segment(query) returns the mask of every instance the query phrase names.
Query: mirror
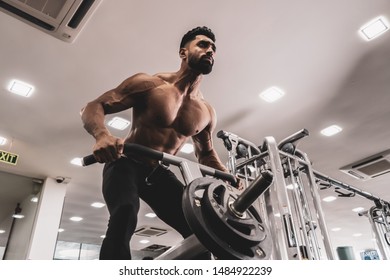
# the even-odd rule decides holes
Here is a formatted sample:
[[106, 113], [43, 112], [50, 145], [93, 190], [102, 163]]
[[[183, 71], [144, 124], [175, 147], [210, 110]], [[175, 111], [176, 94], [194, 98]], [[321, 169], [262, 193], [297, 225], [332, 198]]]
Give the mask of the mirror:
[[26, 177], [5, 172], [0, 171], [0, 259], [17, 259], [15, 260], [25, 259], [27, 253], [29, 242], [41, 192], [43, 180]]

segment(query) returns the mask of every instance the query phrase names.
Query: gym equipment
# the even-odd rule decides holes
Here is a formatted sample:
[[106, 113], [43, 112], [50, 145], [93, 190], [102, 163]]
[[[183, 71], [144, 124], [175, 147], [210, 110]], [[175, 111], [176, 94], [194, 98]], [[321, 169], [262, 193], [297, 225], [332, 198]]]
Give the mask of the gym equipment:
[[[335, 191], [341, 197], [349, 198], [358, 195], [374, 202], [374, 206], [370, 208], [370, 210], [358, 213], [359, 216], [364, 216], [368, 217], [381, 257], [385, 260], [390, 260], [390, 202], [384, 200], [366, 191], [361, 190], [355, 187], [336, 180], [326, 176], [316, 171], [315, 170], [315, 175], [319, 184], [323, 186], [323, 188], [328, 188], [332, 186], [336, 188]], [[348, 192], [342, 192], [338, 189], [346, 190]]]
[[[369, 193], [329, 177], [313, 169], [310, 161], [306, 154], [297, 149], [298, 142], [309, 135], [307, 129], [303, 129], [284, 139], [278, 145], [273, 137], [265, 137], [263, 145], [258, 147], [254, 144], [232, 133], [224, 131], [218, 132], [217, 136], [222, 139], [224, 144], [228, 151], [229, 171], [244, 179], [247, 184], [253, 181], [259, 173], [265, 170], [271, 170], [274, 175], [274, 184], [259, 199], [259, 208], [264, 215], [273, 240], [273, 259], [335, 259], [321, 206], [319, 190], [333, 186], [338, 195], [344, 197], [352, 197], [357, 194], [375, 202], [375, 207], [363, 214], [368, 216], [373, 229], [382, 258], [389, 259], [390, 245], [390, 203], [383, 200]], [[348, 191], [341, 193], [340, 188]]]
[[194, 180], [185, 190], [183, 197], [183, 210], [190, 227], [199, 239], [217, 258], [224, 259], [268, 259], [272, 245], [270, 241], [268, 230], [258, 212], [251, 204], [268, 188], [272, 181], [273, 176], [269, 172], [263, 174], [248, 188], [241, 194], [234, 188], [226, 184], [222, 181], [211, 178], [199, 178]]
[[[194, 234], [184, 240], [161, 255], [156, 259], [189, 259], [209, 250], [217, 259], [269, 259], [271, 255], [272, 245], [267, 227], [256, 208], [252, 206], [253, 202], [268, 189], [274, 179], [271, 172], [264, 172], [242, 193], [232, 186], [236, 185], [237, 181], [234, 175], [217, 170], [176, 156], [153, 150], [137, 144], [124, 144], [124, 154], [137, 154], [158, 160], [165, 165], [171, 164], [179, 167], [186, 185], [183, 196], [183, 211], [187, 221]], [[92, 154], [83, 158], [83, 165], [86, 166], [97, 162]]]
[[[329, 177], [313, 169], [308, 156], [297, 148], [299, 141], [310, 134], [305, 128], [278, 142], [271, 136], [265, 137], [262, 145], [258, 146], [230, 132], [221, 131], [216, 135], [222, 139], [228, 153], [228, 168], [231, 174], [222, 172], [179, 157], [155, 151], [139, 145], [125, 144], [124, 153], [132, 152], [155, 159], [166, 165], [172, 164], [179, 167], [186, 185], [183, 197], [183, 211], [194, 234], [181, 242], [156, 259], [188, 259], [210, 250], [218, 259], [276, 259], [280, 260], [297, 259], [335, 259], [335, 253], [331, 244], [321, 204], [319, 190], [333, 186], [338, 195], [347, 198], [357, 194], [374, 202], [375, 206], [365, 213], [358, 214], [369, 218], [379, 249], [383, 259], [390, 259], [390, 203], [369, 193]], [[231, 186], [237, 185], [236, 176], [245, 182], [246, 188], [242, 193]], [[84, 166], [97, 161], [91, 154], [84, 159]], [[347, 190], [343, 193], [340, 189]]]
[[[234, 175], [217, 170], [204, 165], [199, 164], [182, 158], [165, 153], [154, 150], [141, 145], [135, 144], [125, 144], [123, 152], [124, 156], [127, 154], [135, 153], [146, 157], [160, 161], [164, 164], [167, 165], [171, 164], [179, 167], [182, 173], [186, 184], [188, 184], [196, 178], [201, 177], [208, 175], [228, 181], [234, 185], [236, 185], [237, 181]], [[87, 155], [82, 160], [82, 165], [87, 166], [96, 163], [96, 158], [92, 155]]]
[[375, 206], [373, 206], [370, 210], [359, 213], [358, 212], [359, 216], [364, 216], [368, 217], [380, 254], [383, 260], [390, 260], [390, 209], [389, 204], [377, 201]]
[[[278, 145], [273, 137], [265, 137], [262, 145], [258, 147], [252, 143], [229, 132], [224, 131], [217, 134], [223, 141], [229, 152], [229, 171], [238, 176], [243, 176], [248, 184], [252, 183], [260, 173], [270, 169], [273, 174], [274, 183], [264, 194], [260, 199], [258, 207], [267, 219], [266, 223], [269, 228], [273, 242], [273, 259], [321, 259], [325, 257], [320, 254], [324, 251], [319, 248], [324, 248], [329, 259], [334, 259], [332, 248], [327, 230], [318, 192], [310, 162], [306, 155], [296, 148], [298, 142], [310, 133], [304, 129], [282, 140]], [[237, 145], [246, 145], [248, 152], [246, 157], [237, 156]], [[321, 239], [317, 235], [321, 233]]]

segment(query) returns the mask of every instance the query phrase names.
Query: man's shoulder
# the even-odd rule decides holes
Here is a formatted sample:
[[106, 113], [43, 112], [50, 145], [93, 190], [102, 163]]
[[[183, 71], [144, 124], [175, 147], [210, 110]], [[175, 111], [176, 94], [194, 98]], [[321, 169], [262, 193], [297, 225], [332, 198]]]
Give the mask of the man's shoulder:
[[155, 75], [151, 75], [146, 73], [138, 73], [128, 78], [132, 80], [132, 82], [152, 82], [158, 84], [164, 83], [164, 80], [159, 77]]
[[154, 77], [162, 80], [162, 81], [170, 83], [173, 82], [176, 76], [175, 77], [175, 73], [169, 72], [160, 72], [162, 73], [157, 73], [154, 75], [152, 76]]
[[121, 85], [125, 91], [126, 92], [130, 92], [134, 93], [139, 92], [144, 92], [150, 90], [159, 86], [165, 83], [163, 80], [153, 75], [154, 76], [144, 73], [138, 73], [126, 79], [127, 80]]

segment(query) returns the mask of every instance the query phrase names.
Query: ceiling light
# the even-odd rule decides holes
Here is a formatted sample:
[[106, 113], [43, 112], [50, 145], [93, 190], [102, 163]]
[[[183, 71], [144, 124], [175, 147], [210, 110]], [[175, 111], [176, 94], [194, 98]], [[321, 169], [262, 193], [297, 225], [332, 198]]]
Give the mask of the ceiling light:
[[351, 210], [354, 212], [357, 212], [358, 213], [364, 210], [364, 208], [362, 207], [358, 207]]
[[271, 87], [264, 91], [259, 95], [261, 98], [267, 102], [271, 103], [276, 101], [286, 94], [280, 89], [276, 87]]
[[0, 145], [5, 145], [7, 143], [7, 139], [1, 136], [0, 137]]
[[323, 201], [327, 202], [331, 202], [337, 199], [337, 198], [333, 196], [330, 196], [323, 198]]
[[338, 227], [330, 229], [335, 232], [339, 231], [342, 229]]
[[389, 25], [385, 18], [383, 17], [378, 17], [366, 24], [361, 28], [360, 29], [360, 33], [363, 38], [367, 40], [371, 40], [377, 37], [382, 34], [386, 31], [389, 30]]
[[9, 91], [18, 95], [24, 96], [25, 97], [29, 97], [32, 93], [34, 89], [34, 87], [30, 85], [23, 82], [16, 80], [12, 80], [9, 86]]
[[82, 158], [74, 158], [71, 160], [71, 164], [78, 166], [82, 166]]
[[38, 201], [38, 197], [37, 196], [33, 196], [30, 200], [32, 202], [37, 203]]
[[336, 125], [331, 125], [333, 126], [330, 126], [322, 130], [321, 129], [321, 134], [325, 135], [323, 136], [327, 136], [329, 137], [334, 135], [342, 131], [342, 128]]
[[59, 233], [64, 232], [64, 229], [60, 228], [58, 230]]
[[0, 234], [6, 233], [5, 232], [5, 230], [0, 230]]
[[107, 235], [101, 235], [100, 238], [104, 239], [106, 236]]
[[194, 147], [193, 144], [187, 143], [185, 144], [184, 144], [182, 148], [179, 150], [182, 152], [188, 154], [192, 153], [194, 151]]
[[73, 216], [75, 217], [71, 217], [70, 220], [73, 221], [78, 222], [84, 219], [81, 217]]
[[360, 233], [356, 233], [352, 235], [355, 237], [359, 237], [363, 235]]
[[149, 240], [143, 239], [144, 240], [140, 240], [139, 243], [146, 244], [150, 242]]
[[108, 124], [110, 126], [114, 128], [119, 130], [123, 130], [127, 128], [130, 124], [130, 121], [127, 120], [119, 117], [115, 117], [109, 121]]
[[97, 208], [101, 208], [105, 206], [105, 204], [100, 202], [95, 202], [91, 204], [91, 206]]
[[155, 218], [157, 215], [154, 213], [148, 213], [144, 215], [146, 216], [145, 217], [151, 218]]
[[24, 215], [20, 214], [13, 214], [12, 217], [17, 219], [21, 219], [25, 217]]

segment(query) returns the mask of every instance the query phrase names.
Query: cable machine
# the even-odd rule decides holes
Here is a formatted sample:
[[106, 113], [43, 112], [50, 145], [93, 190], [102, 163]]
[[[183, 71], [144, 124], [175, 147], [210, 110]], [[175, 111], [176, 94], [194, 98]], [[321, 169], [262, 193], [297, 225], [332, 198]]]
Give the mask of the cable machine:
[[[335, 254], [329, 236], [325, 220], [325, 216], [321, 206], [319, 191], [326, 188], [334, 187], [339, 196], [351, 197], [357, 194], [373, 201], [376, 205], [371, 210], [360, 214], [368, 216], [381, 254], [383, 259], [389, 259], [390, 233], [390, 212], [389, 203], [369, 193], [329, 177], [313, 169], [307, 155], [296, 148], [299, 141], [310, 134], [305, 128], [277, 143], [273, 137], [265, 137], [263, 144], [259, 146], [232, 133], [220, 130], [216, 136], [222, 140], [228, 152], [228, 167], [231, 172], [249, 184], [261, 173], [269, 169], [274, 175], [274, 180], [271, 186], [258, 201], [258, 209], [263, 213], [270, 230], [273, 243], [273, 259], [287, 260], [292, 259], [335, 259]], [[339, 191], [341, 189], [347, 190], [347, 193]]]

